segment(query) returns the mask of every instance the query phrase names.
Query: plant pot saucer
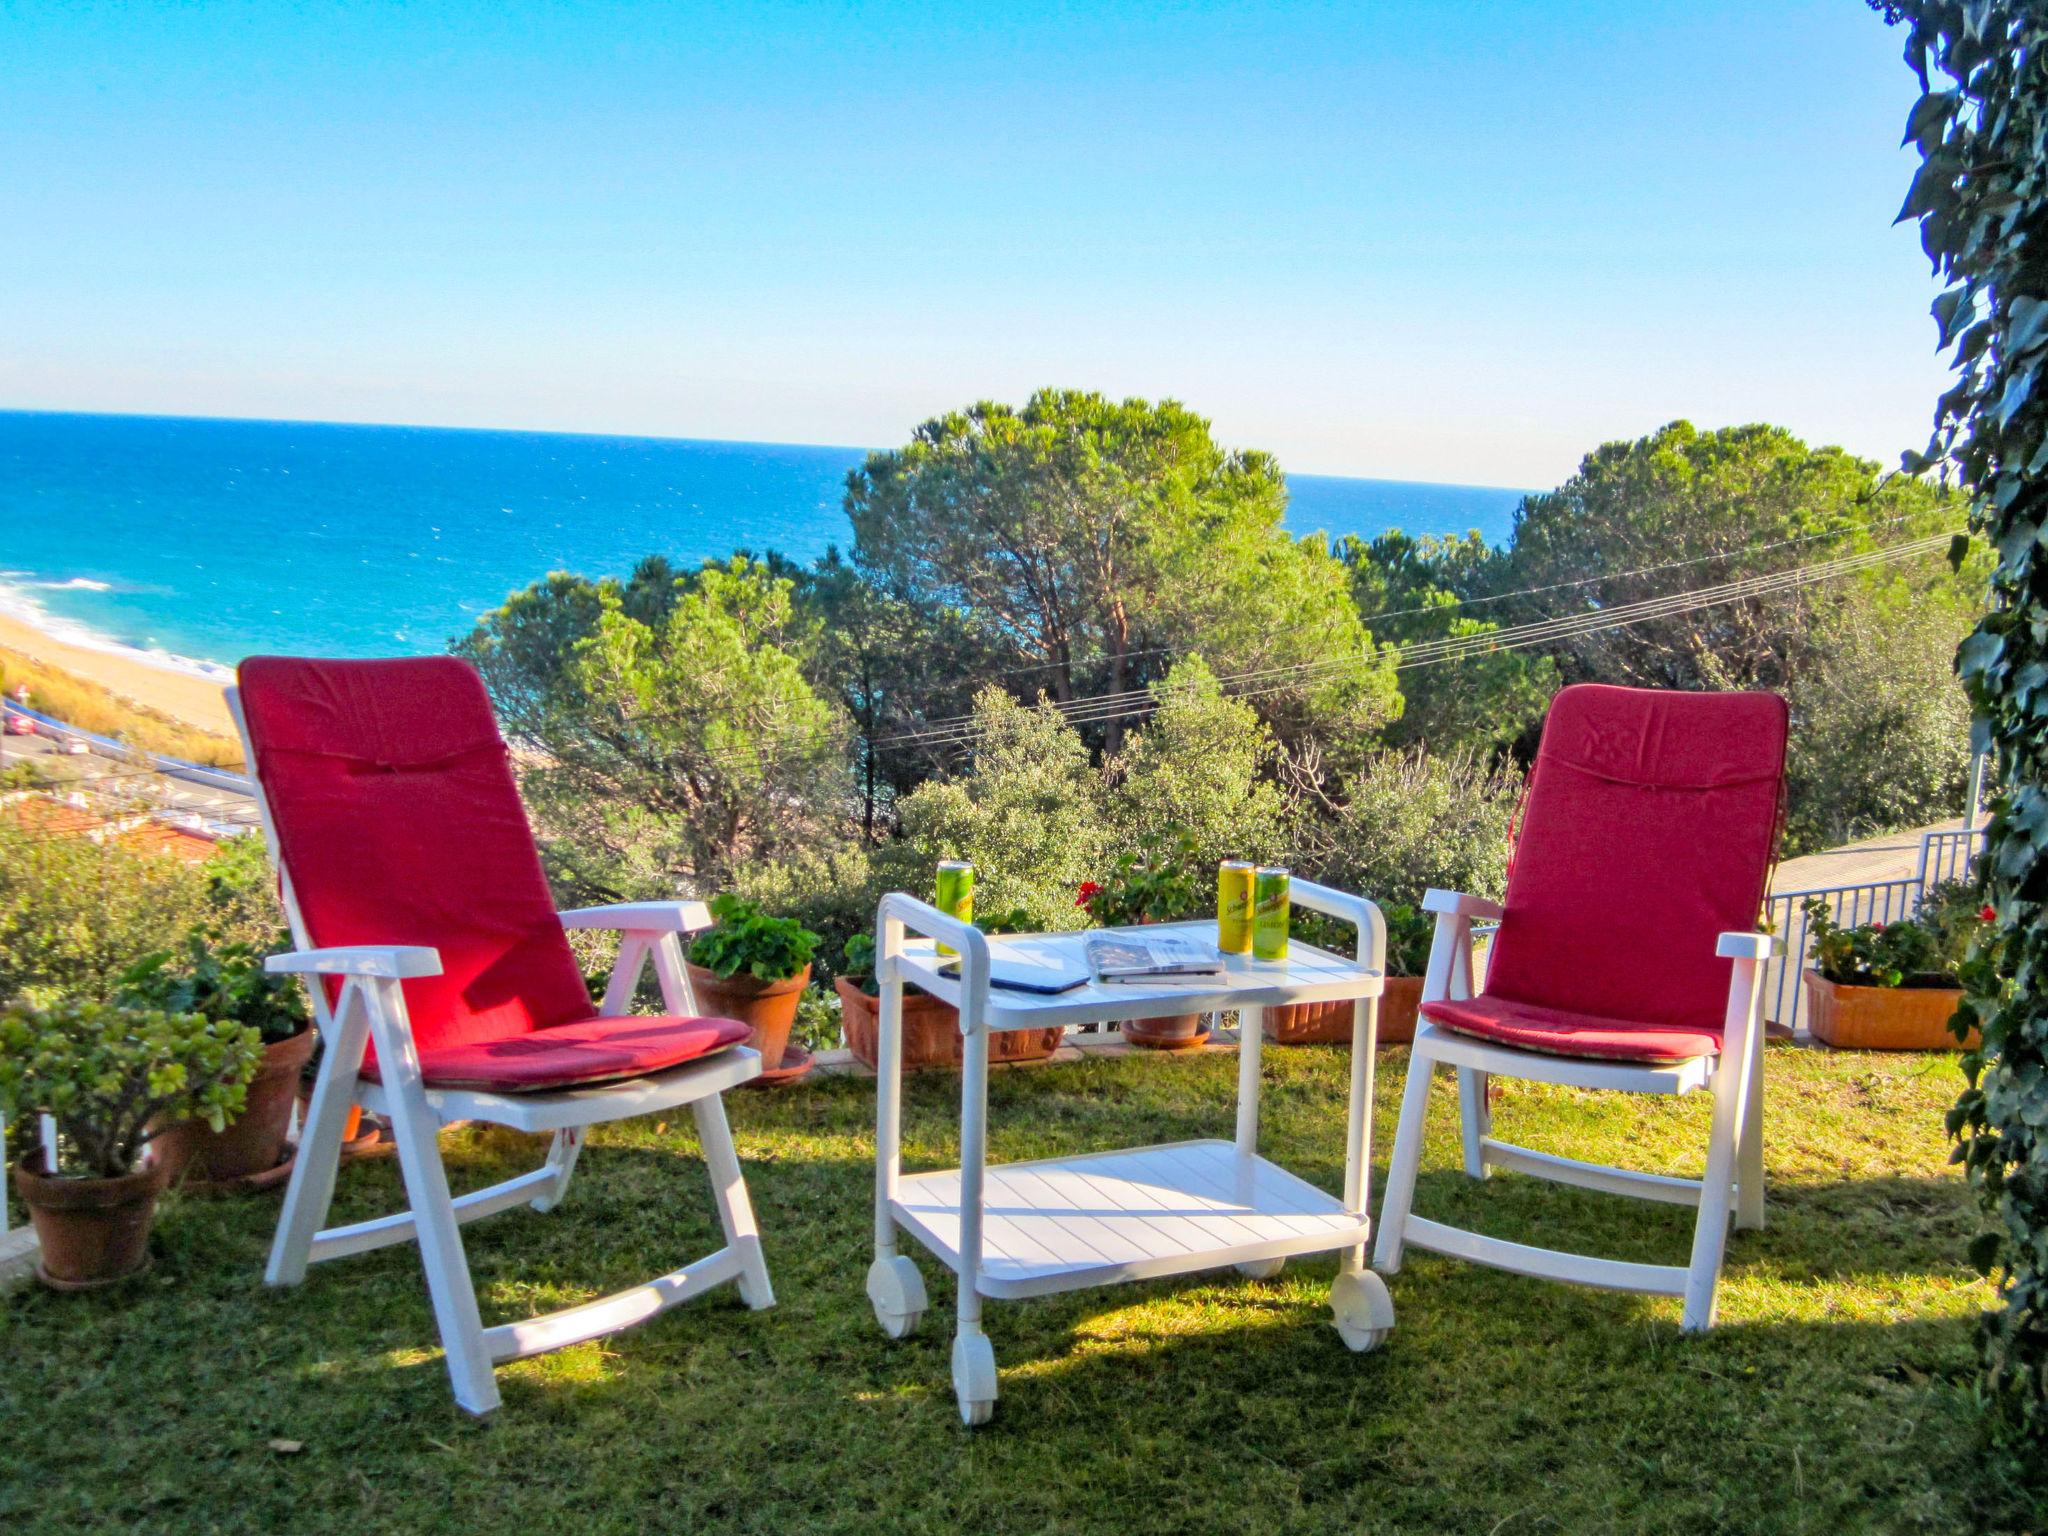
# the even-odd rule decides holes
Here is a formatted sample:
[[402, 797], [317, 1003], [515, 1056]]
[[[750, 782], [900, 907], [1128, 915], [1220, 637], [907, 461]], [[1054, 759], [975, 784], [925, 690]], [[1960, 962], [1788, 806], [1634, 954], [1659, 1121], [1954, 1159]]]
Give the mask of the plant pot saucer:
[[49, 1274], [40, 1260], [34, 1267], [35, 1278], [44, 1287], [62, 1293], [75, 1293], [102, 1290], [121, 1285], [148, 1273], [154, 1266], [154, 1254], [147, 1254], [140, 1266], [121, 1275], [91, 1280], [79, 1280], [59, 1279]]
[[765, 1069], [748, 1083], [754, 1085], [777, 1085], [794, 1081], [808, 1072], [814, 1064], [815, 1058], [809, 1050], [792, 1042], [785, 1047], [782, 1063], [772, 1070]]
[[289, 1179], [296, 1162], [296, 1148], [288, 1145], [277, 1163], [270, 1169], [218, 1181], [207, 1178], [199, 1168], [189, 1169], [178, 1183], [184, 1192], [206, 1195], [261, 1193], [281, 1186]]
[[373, 1122], [365, 1115], [360, 1132], [354, 1139], [344, 1141], [341, 1147], [341, 1159], [345, 1162], [368, 1158], [389, 1157], [396, 1149], [382, 1124]]
[[1174, 1037], [1149, 1036], [1136, 1038], [1125, 1036], [1125, 1042], [1130, 1048], [1159, 1052], [1187, 1051], [1202, 1048], [1209, 1043], [1212, 1033], [1211, 1028], [1204, 1028], [1191, 1035]]

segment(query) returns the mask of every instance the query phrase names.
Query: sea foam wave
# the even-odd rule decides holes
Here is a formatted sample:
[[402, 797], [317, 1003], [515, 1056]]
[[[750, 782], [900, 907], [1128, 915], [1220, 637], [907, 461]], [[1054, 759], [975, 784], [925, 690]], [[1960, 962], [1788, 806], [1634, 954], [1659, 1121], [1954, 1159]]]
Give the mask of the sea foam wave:
[[234, 682], [233, 669], [208, 660], [186, 656], [160, 648], [126, 642], [68, 617], [53, 614], [33, 596], [30, 589], [54, 591], [70, 590], [111, 591], [109, 584], [78, 577], [65, 581], [36, 581], [25, 584], [0, 579], [0, 613], [63, 644], [120, 656], [164, 670], [173, 671], [222, 683]]

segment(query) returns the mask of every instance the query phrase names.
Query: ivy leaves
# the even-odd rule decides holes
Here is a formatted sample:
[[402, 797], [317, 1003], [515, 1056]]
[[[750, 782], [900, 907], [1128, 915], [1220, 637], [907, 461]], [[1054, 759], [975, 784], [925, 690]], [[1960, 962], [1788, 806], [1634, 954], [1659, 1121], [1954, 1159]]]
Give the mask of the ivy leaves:
[[2048, 1439], [2048, 792], [2048, 562], [2041, 509], [2048, 506], [2048, 267], [2032, 253], [2048, 247], [2048, 17], [2019, 0], [1882, 0], [1886, 20], [1910, 25], [1906, 56], [1925, 92], [1909, 113], [1904, 137], [1923, 157], [1898, 217], [1920, 221], [1923, 248], [1950, 285], [1933, 303], [1940, 347], [1950, 353], [1957, 382], [1937, 400], [1933, 435], [1925, 453], [1905, 455], [1906, 470], [1953, 476], [1972, 493], [1972, 526], [1997, 548], [1989, 613], [1958, 651], [1957, 664], [1977, 716], [1972, 736], [1997, 752], [2000, 781], [2010, 787], [1994, 807], [1987, 860], [1996, 919], [1962, 966], [1968, 1009], [1982, 1029], [1982, 1046], [1963, 1058], [1968, 1081], [1946, 1123], [1991, 1224], [1969, 1246], [1969, 1261], [1998, 1282], [2002, 1307], [1987, 1317], [1980, 1336], [1983, 1382], [2007, 1429], [2028, 1439]]

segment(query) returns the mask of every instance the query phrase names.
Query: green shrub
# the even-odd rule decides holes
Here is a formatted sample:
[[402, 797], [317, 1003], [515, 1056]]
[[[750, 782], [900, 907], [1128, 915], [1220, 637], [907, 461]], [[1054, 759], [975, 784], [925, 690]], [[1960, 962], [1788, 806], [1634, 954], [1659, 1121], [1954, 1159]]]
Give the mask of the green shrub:
[[88, 1177], [117, 1178], [133, 1172], [153, 1117], [165, 1123], [198, 1117], [219, 1131], [240, 1112], [262, 1048], [255, 1029], [198, 1015], [67, 1001], [42, 1009], [19, 1004], [0, 1011], [0, 1112], [23, 1125], [46, 1113], [56, 1120], [61, 1137], [76, 1150]]
[[717, 925], [694, 938], [688, 955], [692, 963], [727, 980], [743, 971], [763, 982], [777, 982], [797, 976], [809, 965], [819, 937], [794, 919], [770, 917], [754, 904], [729, 893], [721, 893], [708, 904]]
[[[1435, 916], [1403, 903], [1381, 903], [1381, 911], [1387, 930], [1386, 976], [1415, 977], [1424, 974], [1435, 931]], [[1356, 934], [1351, 925], [1295, 905], [1290, 914], [1290, 931], [1293, 937], [1348, 958], [1356, 958]]]
[[1521, 793], [1521, 776], [1510, 766], [1470, 752], [1434, 757], [1418, 750], [1384, 753], [1372, 758], [1346, 786], [1343, 800], [1334, 813], [1305, 827], [1296, 870], [1324, 883], [1371, 898], [1382, 905], [1418, 905], [1425, 889], [1434, 887], [1494, 898], [1503, 893], [1511, 830]]
[[104, 1001], [123, 972], [149, 953], [175, 948], [207, 912], [206, 879], [200, 870], [184, 862], [78, 836], [37, 834], [0, 816], [0, 999]]
[[264, 969], [264, 954], [248, 944], [223, 941], [206, 929], [194, 929], [177, 950], [163, 950], [144, 957], [117, 978], [115, 1001], [125, 1006], [171, 1013], [197, 1013], [217, 1021], [253, 1027], [266, 1045], [295, 1037], [311, 1023], [305, 989], [297, 976], [272, 974]]
[[1157, 708], [1109, 770], [1115, 785], [1109, 796], [1120, 839], [1135, 852], [1170, 841], [1184, 845], [1189, 863], [1211, 865], [1228, 857], [1269, 862], [1282, 856], [1289, 843], [1291, 809], [1282, 789], [1268, 777], [1277, 755], [1272, 733], [1249, 704], [1223, 696], [1213, 673], [1198, 656], [1176, 663], [1164, 681], [1152, 687]]
[[961, 857], [977, 865], [977, 896], [992, 907], [1027, 909], [1035, 928], [1050, 931], [1083, 927], [1086, 914], [1073, 904], [1077, 888], [1100, 869], [1110, 841], [1107, 794], [1080, 735], [1052, 709], [1023, 706], [992, 687], [977, 697], [975, 719], [981, 732], [970, 767], [958, 777], [928, 782], [898, 803], [902, 837], [876, 852], [875, 863], [886, 888], [928, 894], [939, 860]]

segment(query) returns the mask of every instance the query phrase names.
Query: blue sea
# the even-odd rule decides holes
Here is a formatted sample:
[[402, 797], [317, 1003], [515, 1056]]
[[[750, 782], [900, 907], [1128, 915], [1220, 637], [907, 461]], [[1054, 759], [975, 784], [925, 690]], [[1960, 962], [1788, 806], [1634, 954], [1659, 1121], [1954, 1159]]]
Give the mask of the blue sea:
[[[808, 560], [851, 539], [841, 503], [845, 474], [863, 459], [863, 448], [425, 428], [0, 411], [0, 605], [69, 638], [152, 653], [158, 659], [211, 669], [260, 650], [350, 656], [437, 652], [513, 591], [553, 570], [622, 575], [650, 552], [685, 565], [743, 548]], [[1374, 535], [1395, 526], [1417, 534], [1478, 532], [1503, 541], [1521, 492], [1503, 489], [1291, 475], [1290, 530]]]

